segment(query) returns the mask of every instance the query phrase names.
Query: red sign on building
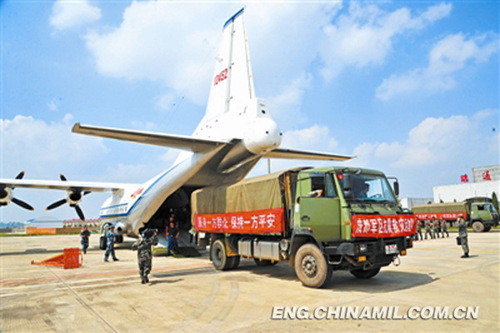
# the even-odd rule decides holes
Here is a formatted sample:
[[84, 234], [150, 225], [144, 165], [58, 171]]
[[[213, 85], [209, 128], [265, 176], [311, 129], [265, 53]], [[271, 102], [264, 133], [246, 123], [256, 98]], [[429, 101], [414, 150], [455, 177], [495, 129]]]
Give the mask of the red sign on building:
[[469, 182], [468, 177], [468, 175], [466, 174], [462, 175], [460, 177], [462, 183], [466, 183]]
[[416, 231], [416, 218], [412, 215], [352, 215], [352, 237], [354, 238], [358, 237], [369, 238], [389, 238], [413, 235]]
[[228, 233], [282, 233], [285, 229], [284, 209], [280, 208], [272, 209], [265, 210], [228, 213], [195, 214], [194, 218], [195, 222], [195, 227], [197, 231], [205, 232]]
[[491, 179], [490, 170], [486, 170], [486, 171], [482, 173], [482, 177], [484, 181], [491, 181]]

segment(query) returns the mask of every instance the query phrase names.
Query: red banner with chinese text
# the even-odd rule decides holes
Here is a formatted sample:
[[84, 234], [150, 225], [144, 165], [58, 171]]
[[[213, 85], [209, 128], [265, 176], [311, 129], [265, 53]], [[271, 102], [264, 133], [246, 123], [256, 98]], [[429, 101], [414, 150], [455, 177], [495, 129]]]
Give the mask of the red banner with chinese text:
[[449, 213], [414, 213], [415, 217], [419, 220], [444, 220], [448, 221], [453, 220], [457, 220], [459, 215], [461, 214], [465, 220], [466, 218], [467, 220], [467, 213], [464, 211], [457, 211], [459, 212]]
[[203, 232], [226, 233], [280, 233], [285, 231], [284, 209], [280, 208], [271, 209], [256, 211], [250, 211], [231, 213], [194, 214], [195, 230]]
[[409, 236], [413, 235], [416, 231], [416, 218], [412, 215], [352, 215], [352, 237], [367, 238], [391, 238]]

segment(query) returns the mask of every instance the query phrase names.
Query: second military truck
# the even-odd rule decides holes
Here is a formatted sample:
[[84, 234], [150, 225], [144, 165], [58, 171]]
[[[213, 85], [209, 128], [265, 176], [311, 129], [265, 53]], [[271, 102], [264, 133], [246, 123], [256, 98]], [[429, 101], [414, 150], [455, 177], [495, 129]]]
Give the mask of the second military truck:
[[[225, 270], [237, 268], [241, 257], [253, 258], [258, 265], [270, 265], [286, 259], [295, 269], [296, 275], [306, 287], [320, 287], [329, 281], [333, 270], [349, 270], [356, 278], [367, 279], [376, 275], [382, 267], [388, 265], [413, 246], [410, 237], [416, 230], [416, 221], [412, 213], [403, 211], [390, 184], [382, 172], [366, 169], [338, 167], [292, 169], [264, 176], [247, 179], [233, 185], [204, 188], [193, 192], [191, 199], [193, 224], [201, 237], [210, 240], [210, 257], [216, 269]], [[399, 187], [396, 181], [395, 186], [396, 193]]]
[[464, 219], [472, 227], [475, 232], [486, 232], [490, 230], [492, 226], [498, 225], [499, 221], [499, 215], [496, 211], [492, 203], [492, 199], [485, 197], [473, 197], [460, 202], [448, 203], [438, 203], [423, 205], [416, 205], [412, 207], [412, 210], [419, 221], [431, 220], [432, 221], [448, 221], [450, 224], [457, 220], [458, 216], [462, 215]]

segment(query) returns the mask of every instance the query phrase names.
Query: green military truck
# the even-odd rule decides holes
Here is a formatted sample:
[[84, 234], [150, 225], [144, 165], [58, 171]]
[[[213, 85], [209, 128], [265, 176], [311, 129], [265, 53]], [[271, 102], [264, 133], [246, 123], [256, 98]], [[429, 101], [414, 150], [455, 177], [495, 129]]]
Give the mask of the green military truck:
[[[237, 268], [241, 257], [254, 259], [257, 265], [271, 265], [281, 261], [288, 261], [295, 269], [296, 275], [306, 287], [320, 287], [329, 281], [333, 270], [349, 270], [356, 278], [367, 279], [376, 275], [382, 267], [388, 265], [412, 247], [411, 235], [415, 233], [416, 221], [412, 213], [403, 211], [385, 175], [379, 171], [346, 167], [291, 169], [259, 177], [247, 179], [233, 185], [204, 188], [193, 192], [191, 197], [192, 221], [201, 238], [210, 241], [210, 258], [217, 270], [227, 270]], [[397, 193], [399, 187], [396, 181], [394, 188]]]
[[492, 199], [485, 197], [473, 197], [460, 202], [448, 203], [438, 203], [423, 205], [416, 205], [412, 207], [412, 212], [413, 211], [417, 220], [422, 221], [428, 220], [433, 221], [445, 221], [451, 224], [456, 221], [459, 215], [461, 214], [475, 232], [486, 232], [490, 230], [492, 226], [498, 225], [499, 221], [499, 215], [496, 211], [492, 203]]

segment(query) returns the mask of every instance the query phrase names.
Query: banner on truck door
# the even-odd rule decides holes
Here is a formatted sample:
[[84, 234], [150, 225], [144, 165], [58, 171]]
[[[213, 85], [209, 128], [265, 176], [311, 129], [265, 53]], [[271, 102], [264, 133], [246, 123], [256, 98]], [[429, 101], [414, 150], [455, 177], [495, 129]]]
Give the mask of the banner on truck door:
[[467, 219], [467, 214], [464, 210], [464, 212], [446, 213], [414, 213], [415, 217], [419, 220], [457, 220], [459, 215], [461, 214], [464, 219]]
[[352, 215], [352, 237], [354, 238], [358, 237], [369, 238], [389, 238], [409, 236], [413, 235], [416, 231], [416, 218], [412, 215]]
[[196, 213], [194, 216], [195, 227], [197, 231], [223, 233], [282, 233], [285, 229], [284, 209], [280, 208], [271, 209], [256, 211], [250, 211], [231, 213], [218, 213], [200, 214]]

